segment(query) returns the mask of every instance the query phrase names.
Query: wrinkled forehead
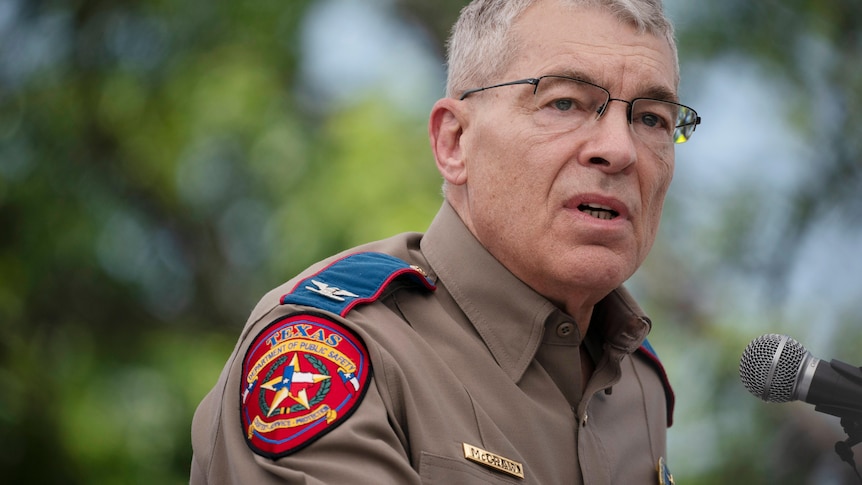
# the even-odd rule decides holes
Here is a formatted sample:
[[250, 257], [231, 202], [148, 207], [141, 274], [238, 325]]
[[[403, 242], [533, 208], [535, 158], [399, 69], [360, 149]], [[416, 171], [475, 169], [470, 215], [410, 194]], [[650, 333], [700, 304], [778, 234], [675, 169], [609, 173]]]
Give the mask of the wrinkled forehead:
[[663, 89], [676, 92], [679, 80], [676, 52], [671, 40], [666, 35], [641, 30], [632, 22], [621, 19], [605, 7], [562, 6], [556, 2], [539, 2], [526, 10], [513, 24], [509, 38], [510, 55], [507, 70], [512, 75], [536, 76], [546, 74], [566, 74], [560, 71], [576, 71], [589, 76], [586, 80], [604, 85], [620, 76], [639, 78], [640, 82], [652, 86], [644, 89]]

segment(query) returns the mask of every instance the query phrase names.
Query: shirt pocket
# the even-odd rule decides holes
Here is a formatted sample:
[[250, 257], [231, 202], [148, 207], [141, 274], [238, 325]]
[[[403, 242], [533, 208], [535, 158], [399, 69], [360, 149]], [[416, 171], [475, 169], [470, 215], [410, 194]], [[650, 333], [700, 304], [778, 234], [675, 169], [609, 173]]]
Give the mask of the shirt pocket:
[[419, 473], [423, 485], [462, 485], [485, 484], [494, 485], [523, 484], [528, 483], [519, 479], [506, 477], [500, 473], [486, 469], [480, 465], [469, 462], [464, 459], [455, 459], [425, 452], [421, 452]]

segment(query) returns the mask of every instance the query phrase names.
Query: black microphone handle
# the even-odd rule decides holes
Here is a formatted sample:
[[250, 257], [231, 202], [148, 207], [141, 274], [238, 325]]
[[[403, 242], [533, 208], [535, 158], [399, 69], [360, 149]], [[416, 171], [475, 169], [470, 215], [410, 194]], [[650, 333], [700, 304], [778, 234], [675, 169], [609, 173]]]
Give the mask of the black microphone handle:
[[799, 399], [815, 405], [815, 410], [836, 416], [857, 419], [862, 419], [862, 369], [834, 359], [828, 363], [820, 361], [816, 363], [816, 367], [807, 389], [803, 388], [806, 370], [803, 370], [798, 391]]

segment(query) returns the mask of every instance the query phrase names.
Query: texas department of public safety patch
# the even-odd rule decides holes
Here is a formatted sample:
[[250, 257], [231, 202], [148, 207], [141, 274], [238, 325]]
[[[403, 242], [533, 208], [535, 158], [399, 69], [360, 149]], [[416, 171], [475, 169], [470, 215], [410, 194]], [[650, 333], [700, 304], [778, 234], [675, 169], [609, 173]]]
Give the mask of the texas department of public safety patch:
[[243, 364], [240, 394], [242, 427], [248, 444], [255, 453], [270, 458], [278, 458], [299, 450], [338, 426], [355, 410], [364, 396], [371, 374], [368, 352], [363, 342], [352, 331], [316, 313], [298, 313], [276, 320], [257, 336], [247, 351]]

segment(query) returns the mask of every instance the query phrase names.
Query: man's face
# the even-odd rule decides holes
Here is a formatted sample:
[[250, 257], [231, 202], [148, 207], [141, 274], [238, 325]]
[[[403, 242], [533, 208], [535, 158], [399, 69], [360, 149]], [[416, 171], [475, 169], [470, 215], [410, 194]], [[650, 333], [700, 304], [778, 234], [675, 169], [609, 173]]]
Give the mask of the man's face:
[[[630, 277], [644, 260], [655, 239], [663, 203], [674, 169], [673, 144], [659, 149], [647, 146], [633, 131], [626, 118], [627, 104], [612, 101], [600, 120], [576, 129], [554, 130], [536, 124], [532, 85], [513, 85], [476, 93], [459, 103], [472, 103], [460, 141], [467, 179], [459, 188], [461, 204], [455, 204], [462, 218], [485, 247], [513, 273], [544, 296], [564, 305], [574, 296], [592, 304]], [[515, 25], [521, 44], [508, 71], [490, 84], [551, 74], [573, 75], [606, 88], [613, 98], [628, 100], [661, 92], [676, 93], [676, 63], [667, 40], [639, 32], [601, 9], [560, 9], [555, 2], [541, 2], [527, 11]], [[608, 213], [615, 214], [613, 218], [596, 217]]]

